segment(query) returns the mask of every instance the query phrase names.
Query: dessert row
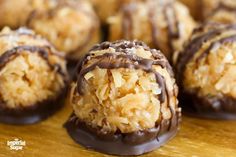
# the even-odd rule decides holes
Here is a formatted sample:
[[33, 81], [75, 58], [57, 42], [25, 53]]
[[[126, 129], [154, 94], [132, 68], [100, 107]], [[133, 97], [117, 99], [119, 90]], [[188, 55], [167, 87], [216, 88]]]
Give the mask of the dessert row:
[[[236, 71], [236, 25], [234, 21], [235, 12], [234, 2], [229, 0], [223, 1], [219, 0], [213, 4], [211, 0], [198, 0], [182, 1], [188, 5], [193, 16], [195, 11], [201, 11], [201, 16], [191, 17], [187, 7], [177, 0], [118, 0], [114, 1], [106, 0], [102, 2], [97, 0], [2, 0], [0, 3], [0, 25], [3, 29], [0, 34], [0, 122], [19, 125], [36, 123], [47, 118], [62, 107], [66, 103], [72, 106], [73, 112], [64, 125], [68, 133], [74, 140], [87, 148], [91, 148], [104, 153], [119, 155], [139, 155], [153, 150], [161, 146], [173, 137], [178, 130], [181, 117], [181, 107], [186, 114], [201, 117], [219, 119], [236, 119]], [[77, 66], [67, 67], [70, 62], [76, 62]], [[194, 8], [189, 4], [195, 4]], [[102, 40], [110, 40], [101, 43]]]

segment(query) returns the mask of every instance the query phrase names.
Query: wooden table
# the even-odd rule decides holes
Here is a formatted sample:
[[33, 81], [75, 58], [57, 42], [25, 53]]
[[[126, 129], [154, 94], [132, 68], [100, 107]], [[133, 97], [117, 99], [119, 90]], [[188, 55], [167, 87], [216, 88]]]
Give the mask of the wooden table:
[[[71, 108], [66, 105], [63, 109], [47, 120], [38, 124], [26, 126], [13, 126], [0, 124], [0, 157], [110, 157], [106, 155], [85, 149], [73, 141], [67, 134], [65, 130], [62, 126], [67, 119], [71, 112]], [[181, 128], [177, 136], [163, 147], [151, 153], [143, 155], [143, 157], [180, 157], [220, 157], [236, 157], [236, 121], [219, 121], [198, 119], [187, 117], [183, 117]], [[26, 146], [21, 150], [15, 151], [10, 149], [7, 145], [7, 141], [13, 140], [16, 138], [26, 141]]]

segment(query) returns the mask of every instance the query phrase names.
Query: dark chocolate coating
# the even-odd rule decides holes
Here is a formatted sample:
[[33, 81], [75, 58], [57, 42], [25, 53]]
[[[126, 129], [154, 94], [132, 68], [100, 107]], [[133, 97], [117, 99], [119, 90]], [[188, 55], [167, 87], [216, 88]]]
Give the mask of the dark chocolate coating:
[[4, 102], [1, 102], [0, 105], [0, 123], [12, 124], [16, 125], [20, 125], [33, 124], [41, 121], [46, 119], [60, 109], [61, 109], [64, 104], [64, 97], [65, 99], [67, 89], [63, 89], [61, 93], [55, 98], [46, 100], [33, 105], [29, 107], [24, 107], [12, 109], [6, 108]]
[[[204, 43], [215, 38], [225, 32], [225, 31], [236, 30], [236, 25], [226, 25], [215, 23], [205, 23], [198, 28], [194, 30], [194, 34], [199, 32], [202, 33], [191, 40], [189, 42], [186, 46], [180, 57], [179, 55], [177, 69], [179, 88], [180, 86], [180, 103], [182, 106], [184, 112], [189, 115], [206, 118], [217, 119], [236, 119], [236, 99], [226, 95], [212, 96], [198, 97], [198, 88], [191, 92], [183, 86], [183, 82], [184, 72], [187, 64], [192, 60], [194, 56], [201, 48]], [[202, 59], [205, 58], [216, 45], [221, 45], [225, 43], [231, 43], [236, 41], [236, 33], [232, 34], [210, 43], [209, 47], [194, 61], [197, 63]]]
[[155, 128], [129, 133], [125, 133], [127, 134], [117, 132], [117, 133], [102, 134], [99, 130], [99, 128], [93, 128], [78, 120], [74, 114], [72, 114], [68, 121], [64, 125], [68, 133], [72, 138], [76, 142], [82, 145], [86, 148], [95, 150], [103, 153], [115, 155], [140, 155], [154, 150], [165, 144], [168, 141], [175, 136], [178, 130], [178, 126], [180, 119], [180, 113], [176, 113], [172, 118], [171, 127], [169, 125], [171, 121], [162, 121], [161, 125], [159, 125]]

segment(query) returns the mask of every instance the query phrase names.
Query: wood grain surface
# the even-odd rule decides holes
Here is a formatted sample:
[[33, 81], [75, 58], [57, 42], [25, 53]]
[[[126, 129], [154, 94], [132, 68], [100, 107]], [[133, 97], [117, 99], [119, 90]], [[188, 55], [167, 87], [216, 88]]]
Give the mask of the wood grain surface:
[[[0, 157], [110, 157], [106, 155], [89, 150], [87, 150], [74, 142], [67, 134], [65, 130], [62, 126], [67, 119], [71, 112], [71, 108], [67, 105], [63, 109], [47, 120], [34, 125], [22, 126], [15, 126], [0, 124]], [[176, 137], [159, 149], [153, 152], [143, 155], [143, 157], [208, 157], [236, 157], [236, 121], [219, 121], [198, 119], [187, 117], [183, 117], [181, 128]], [[14, 139], [15, 138], [26, 141], [26, 146], [21, 150], [15, 151], [10, 149], [6, 142]]]

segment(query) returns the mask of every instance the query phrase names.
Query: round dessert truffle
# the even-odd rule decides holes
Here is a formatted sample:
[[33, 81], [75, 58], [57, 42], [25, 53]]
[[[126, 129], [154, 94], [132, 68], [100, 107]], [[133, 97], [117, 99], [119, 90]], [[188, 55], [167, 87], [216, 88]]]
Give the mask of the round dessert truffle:
[[67, 79], [66, 64], [64, 56], [55, 50], [47, 41], [36, 35], [30, 30], [23, 28], [13, 31], [8, 28], [4, 28], [0, 33], [0, 106], [0, 122], [14, 124], [31, 124], [43, 120], [49, 116], [62, 106], [59, 98], [62, 98], [65, 93]]
[[217, 22], [227, 24], [231, 24], [236, 23], [236, 1], [229, 1], [231, 2], [225, 1], [227, 2], [223, 2], [219, 3], [219, 4], [212, 12], [207, 18], [206, 21]]
[[68, 59], [76, 60], [86, 52], [89, 48], [100, 40], [99, 23], [98, 19], [90, 3], [84, 0], [77, 0], [79, 1], [71, 0], [60, 0], [56, 1], [54, 0], [50, 0], [44, 3], [50, 3], [50, 1], [56, 2], [52, 5], [49, 5], [47, 10], [40, 10], [33, 12], [28, 20], [27, 25], [31, 28], [37, 33], [45, 37], [59, 50], [65, 52]]
[[102, 43], [93, 47], [85, 57], [78, 63], [77, 80], [72, 83], [69, 98], [69, 102], [73, 107], [73, 114], [66, 123], [65, 126], [69, 134], [74, 140], [87, 148], [91, 148], [98, 151], [109, 154], [122, 155], [139, 155], [153, 150], [161, 146], [176, 134], [180, 118], [180, 108], [178, 108], [178, 102], [177, 97], [178, 89], [173, 74], [172, 70], [167, 60], [161, 52], [147, 47], [144, 43], [136, 41], [116, 41], [111, 43], [107, 42]]
[[195, 30], [190, 41], [186, 46], [178, 61], [178, 79], [180, 83], [182, 99], [183, 99], [183, 110], [190, 114], [197, 116], [212, 118], [231, 119], [236, 117], [236, 74], [235, 76], [236, 68], [236, 25], [227, 25], [215, 23], [206, 23]]
[[110, 29], [109, 34], [109, 39], [113, 41], [119, 39], [136, 39], [141, 40], [148, 44], [150, 47], [162, 50], [162, 51], [169, 61], [175, 63], [178, 55], [183, 46], [183, 44], [189, 37], [196, 24], [189, 14], [188, 10], [185, 6], [180, 3], [176, 1], [168, 0], [164, 1], [160, 0], [155, 0], [157, 1], [138, 2], [125, 5], [122, 9], [117, 15], [112, 17], [108, 19]]

